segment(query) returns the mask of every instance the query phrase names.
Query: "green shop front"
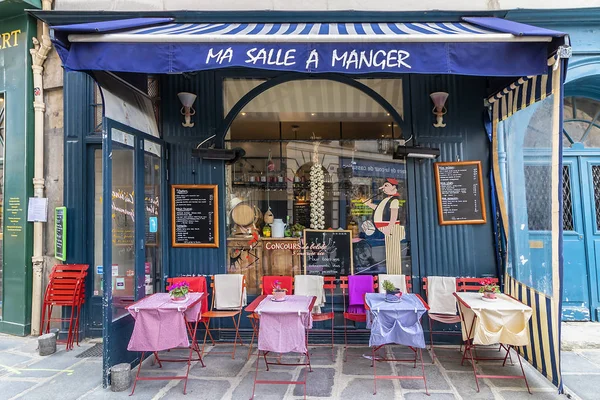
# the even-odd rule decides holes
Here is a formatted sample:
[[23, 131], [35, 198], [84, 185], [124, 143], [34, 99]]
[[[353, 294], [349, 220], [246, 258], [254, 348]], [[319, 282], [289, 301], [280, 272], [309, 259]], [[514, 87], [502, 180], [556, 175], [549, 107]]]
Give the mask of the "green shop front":
[[[65, 171], [73, 173], [64, 190], [69, 222], [66, 262], [91, 264], [88, 333], [102, 331], [106, 382], [110, 365], [136, 361], [140, 354], [125, 351], [134, 324], [124, 307], [149, 294], [164, 290], [167, 277], [237, 273], [245, 274], [250, 298], [260, 293], [261, 276], [307, 274], [404, 274], [412, 278], [413, 291], [420, 293], [423, 276], [500, 277], [505, 292], [533, 306], [537, 323], [530, 325], [531, 347], [524, 350], [525, 357], [559, 387], [559, 330], [561, 249], [560, 145], [563, 71], [569, 49], [566, 35], [493, 17], [462, 18], [448, 13], [430, 21], [423, 15], [314, 14], [248, 15], [229, 13], [161, 18], [133, 18], [125, 13], [103, 22], [97, 15], [77, 16], [64, 13], [37, 13], [53, 26], [53, 40], [65, 67]], [[527, 220], [534, 218], [547, 219], [552, 229], [545, 242], [532, 245]], [[364, 343], [368, 334], [359, 323], [350, 333], [351, 341]], [[101, 106], [101, 120], [94, 115], [90, 99]], [[321, 245], [321, 252], [307, 252], [307, 244]], [[342, 314], [342, 299], [338, 293], [334, 306]], [[333, 322], [337, 330], [342, 324], [341, 315]], [[250, 323], [241, 326], [249, 337]], [[94, 130], [92, 120], [102, 124]]]
[[23, 11], [28, 8], [42, 7], [39, 1], [0, 1], [0, 332], [23, 336], [30, 333], [31, 315], [33, 224], [27, 222], [26, 212], [29, 198], [33, 196], [33, 191], [34, 141], [34, 92], [30, 50], [37, 31], [36, 20]]

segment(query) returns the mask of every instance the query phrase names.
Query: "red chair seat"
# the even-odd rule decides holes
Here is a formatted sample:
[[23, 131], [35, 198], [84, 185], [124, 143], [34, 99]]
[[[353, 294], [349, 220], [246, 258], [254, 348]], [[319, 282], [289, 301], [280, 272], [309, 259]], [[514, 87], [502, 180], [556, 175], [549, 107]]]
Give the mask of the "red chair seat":
[[312, 314], [313, 321], [323, 321], [330, 320], [334, 318], [334, 312], [330, 312], [326, 313]]
[[357, 322], [366, 322], [366, 314], [349, 313], [345, 312], [344, 311], [343, 315], [345, 319]]

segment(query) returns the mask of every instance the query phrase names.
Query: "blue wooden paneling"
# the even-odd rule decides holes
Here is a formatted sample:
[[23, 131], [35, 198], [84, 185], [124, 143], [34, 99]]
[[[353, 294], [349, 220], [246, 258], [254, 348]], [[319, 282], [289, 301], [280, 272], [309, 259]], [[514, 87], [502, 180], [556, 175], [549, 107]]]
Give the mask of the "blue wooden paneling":
[[[193, 158], [190, 153], [196, 145], [214, 134], [218, 122], [216, 118], [222, 114], [222, 106], [215, 98], [220, 99], [220, 84], [217, 92], [214, 72], [201, 72], [203, 73], [169, 76], [163, 79], [161, 90], [163, 126], [163, 138], [170, 143], [168, 166], [169, 184], [219, 184], [219, 232], [219, 248], [174, 248], [169, 245], [168, 264], [164, 269], [165, 275], [174, 276], [193, 274], [205, 274], [226, 273], [225, 255], [226, 251], [225, 211], [225, 172], [224, 163], [219, 161], [204, 161]], [[198, 96], [194, 105], [196, 112], [192, 119], [195, 124], [193, 128], [184, 128], [181, 123], [184, 117], [180, 114], [181, 104], [176, 94], [183, 91], [194, 93]], [[171, 223], [169, 214], [167, 225], [170, 231]], [[170, 203], [170, 186], [168, 190]]]
[[85, 158], [85, 136], [89, 132], [93, 117], [91, 103], [91, 95], [94, 83], [90, 76], [81, 72], [64, 72], [64, 132], [65, 136], [64, 147], [64, 204], [67, 208], [67, 224], [69, 232], [69, 239], [67, 243], [67, 263], [87, 263], [86, 245], [85, 241], [86, 237], [85, 205], [86, 203], [84, 178], [85, 170], [81, 167], [86, 165]]
[[[440, 148], [441, 157], [434, 161], [478, 160], [482, 161], [483, 186], [486, 199], [487, 223], [480, 225], [459, 225], [439, 226], [438, 221], [436, 195], [433, 167], [432, 161], [414, 162], [414, 175], [409, 176], [409, 186], [415, 189], [414, 203], [409, 206], [417, 228], [410, 227], [412, 250], [419, 257], [413, 257], [413, 274], [422, 277], [430, 275], [457, 276], [470, 276], [495, 275], [496, 271], [492, 224], [490, 220], [491, 208], [489, 198], [489, 145], [483, 124], [483, 99], [485, 95], [486, 81], [480, 78], [453, 76], [411, 76], [411, 95], [409, 104], [411, 108], [413, 133], [418, 144]], [[436, 91], [445, 91], [450, 94], [447, 104], [448, 111], [444, 118], [447, 124], [446, 128], [436, 128], [432, 126], [435, 117], [430, 111], [433, 106], [429, 94]]]

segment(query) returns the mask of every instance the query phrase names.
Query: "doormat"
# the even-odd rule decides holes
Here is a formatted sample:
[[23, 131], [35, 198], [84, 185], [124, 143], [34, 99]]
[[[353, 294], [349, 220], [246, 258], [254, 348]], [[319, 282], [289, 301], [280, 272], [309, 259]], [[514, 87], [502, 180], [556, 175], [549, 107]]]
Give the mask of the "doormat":
[[98, 357], [102, 357], [103, 353], [103, 345], [102, 343], [98, 343], [96, 344], [90, 348], [84, 351], [80, 354], [75, 357], [77, 358], [83, 358]]

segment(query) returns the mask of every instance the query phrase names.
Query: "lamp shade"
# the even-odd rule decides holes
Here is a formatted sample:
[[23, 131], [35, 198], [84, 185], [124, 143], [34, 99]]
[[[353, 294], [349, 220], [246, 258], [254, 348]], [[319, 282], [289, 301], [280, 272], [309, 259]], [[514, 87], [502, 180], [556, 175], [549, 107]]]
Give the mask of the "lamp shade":
[[440, 109], [443, 108], [446, 101], [449, 95], [447, 92], [435, 92], [430, 94], [430, 96], [436, 108]]
[[195, 94], [187, 92], [181, 92], [177, 94], [179, 98], [184, 107], [191, 107], [195, 100], [197, 96]]

